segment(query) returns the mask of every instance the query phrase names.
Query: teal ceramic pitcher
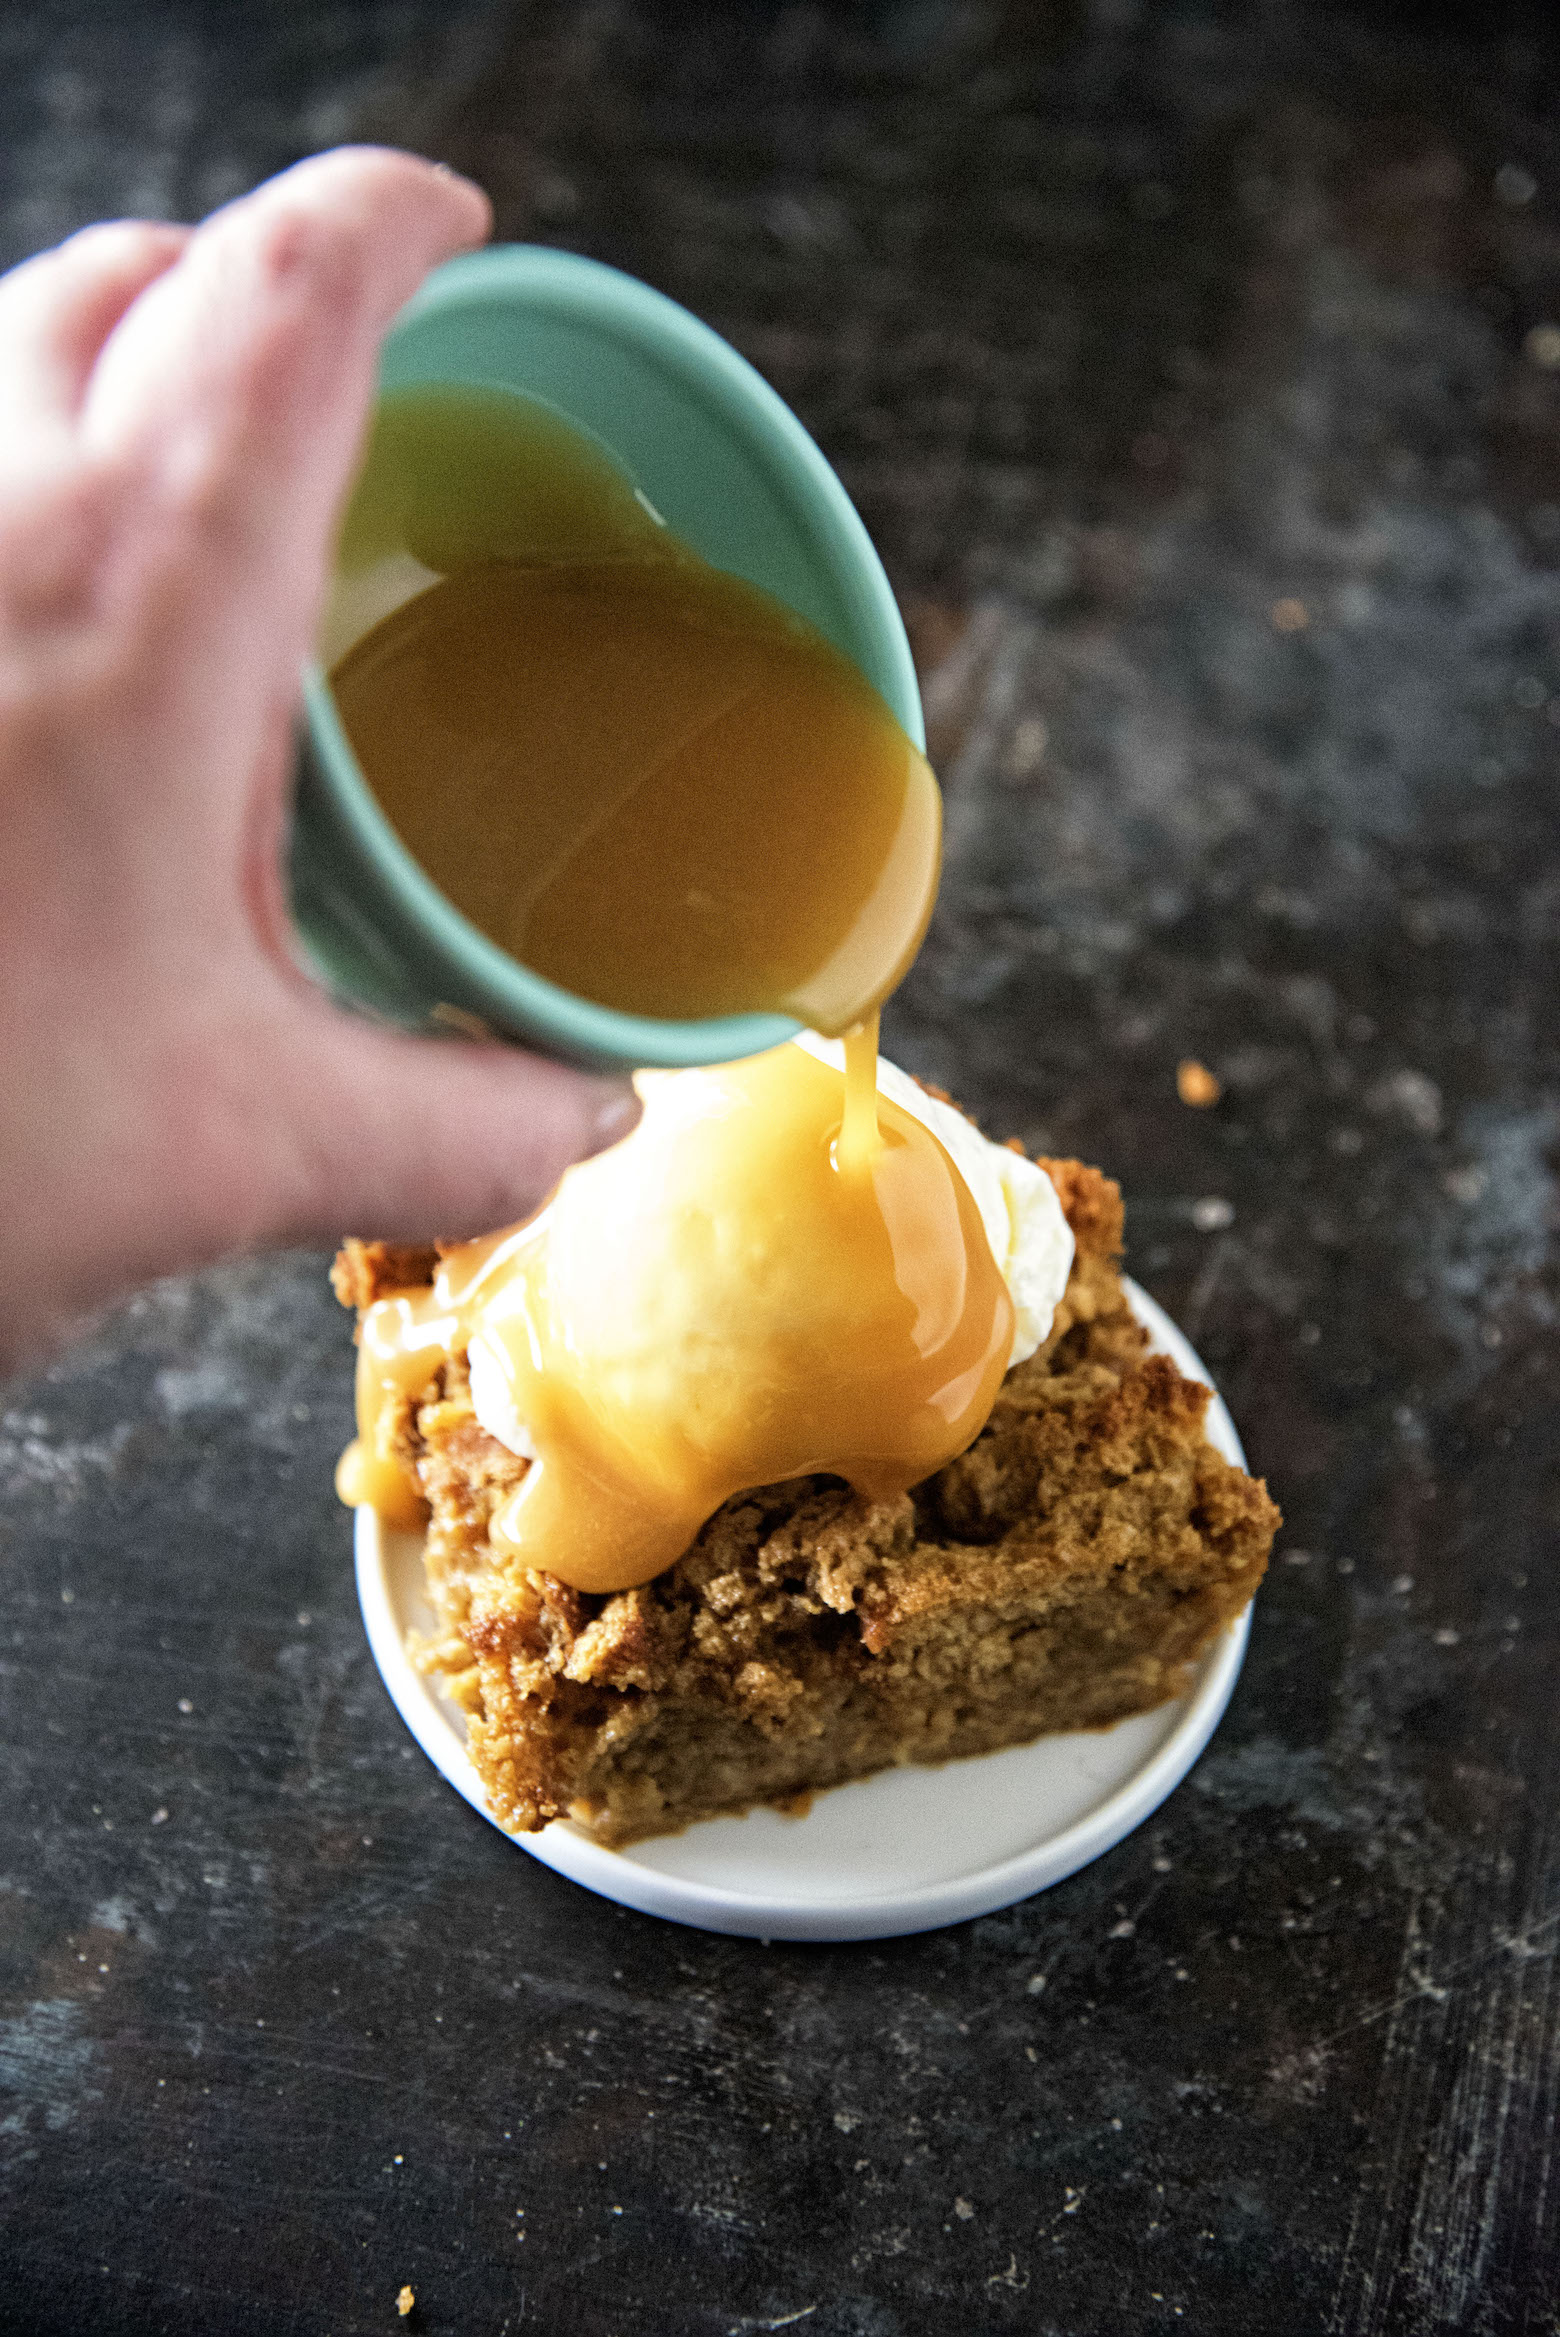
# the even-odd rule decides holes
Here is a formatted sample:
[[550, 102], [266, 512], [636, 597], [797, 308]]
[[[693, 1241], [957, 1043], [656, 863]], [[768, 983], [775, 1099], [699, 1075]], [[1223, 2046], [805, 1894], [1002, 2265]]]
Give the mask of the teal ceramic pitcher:
[[[383, 390], [430, 384], [494, 386], [537, 396], [604, 444], [676, 534], [709, 562], [766, 590], [810, 621], [860, 668], [918, 747], [925, 742], [919, 695], [905, 630], [884, 572], [860, 519], [821, 452], [779, 397], [727, 343], [683, 308], [618, 270], [545, 247], [507, 246], [462, 257], [435, 272], [396, 321], [381, 356]], [[528, 970], [468, 922], [407, 852], [367, 787], [337, 716], [327, 680], [317, 665], [308, 670], [291, 849], [291, 910], [305, 956], [324, 984], [349, 1003], [413, 1029], [485, 1032], [591, 1067], [679, 1066], [733, 1059], [781, 1042], [798, 1026], [774, 1013], [669, 1022], [618, 1012], [573, 995]]]

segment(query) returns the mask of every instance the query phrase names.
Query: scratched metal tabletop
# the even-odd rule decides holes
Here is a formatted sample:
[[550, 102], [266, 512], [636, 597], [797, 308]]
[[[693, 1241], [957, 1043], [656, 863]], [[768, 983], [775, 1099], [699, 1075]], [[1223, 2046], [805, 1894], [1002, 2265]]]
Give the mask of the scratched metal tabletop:
[[[365, 133], [448, 156], [496, 195], [501, 229], [617, 261], [693, 306], [759, 364], [822, 440], [876, 535], [913, 629], [949, 812], [948, 878], [932, 939], [891, 1016], [891, 1051], [964, 1097], [993, 1133], [1098, 1160], [1125, 1183], [1133, 1269], [1202, 1347], [1287, 1518], [1237, 1696], [1211, 1751], [1150, 1824], [1070, 1883], [977, 1924], [872, 1948], [767, 1947], [670, 1928], [600, 1903], [526, 1859], [455, 1799], [404, 1735], [367, 1657], [330, 1470], [349, 1427], [350, 1338], [313, 1255], [243, 1265], [152, 1291], [0, 1407], [0, 2330], [23, 2337], [345, 2337], [406, 2327], [427, 2337], [736, 2337], [737, 2332], [1409, 2337], [1560, 2329], [1555, 1641], [1560, 1359], [1553, 1252], [1560, 970], [1560, 42], [1545, 8], [1054, 0], [1054, 5], [490, 5], [481, 0], [201, 8], [183, 0], [45, 0], [0, 14], [0, 260], [119, 209], [194, 216], [307, 149]], [[1183, 1057], [1223, 1083], [1211, 1109], [1177, 1099]]]

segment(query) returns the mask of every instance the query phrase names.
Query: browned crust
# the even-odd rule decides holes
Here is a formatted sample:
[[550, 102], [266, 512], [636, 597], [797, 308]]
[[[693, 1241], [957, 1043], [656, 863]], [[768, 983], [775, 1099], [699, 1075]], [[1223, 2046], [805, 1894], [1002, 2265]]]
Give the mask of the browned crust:
[[1080, 1255], [1109, 1265], [1119, 1261], [1124, 1238], [1124, 1209], [1119, 1185], [1096, 1168], [1075, 1159], [1039, 1155], [1036, 1163], [1046, 1172], [1056, 1190]]
[[[1050, 1729], [1101, 1726], [1185, 1691], [1193, 1663], [1260, 1581], [1279, 1517], [1263, 1486], [1223, 1461], [1202, 1433], [1208, 1392], [1148, 1351], [1119, 1279], [1122, 1203], [1114, 1182], [1080, 1162], [1044, 1160], [1075, 1234], [1075, 1261], [1051, 1334], [1036, 1355], [1009, 1372], [986, 1428], [971, 1449], [900, 1501], [869, 1504], [826, 1476], [750, 1491], [722, 1505], [677, 1564], [651, 1583], [610, 1597], [586, 1596], [544, 1574], [505, 1571], [487, 1541], [488, 1522], [528, 1467], [475, 1422], [462, 1358], [454, 1358], [405, 1410], [396, 1437], [431, 1506], [426, 1568], [441, 1631], [422, 1656], [467, 1712], [469, 1746], [496, 1816], [517, 1832], [569, 1813], [615, 1844], [764, 1800], [779, 1802], [896, 1762], [940, 1760], [1025, 1741]], [[349, 1242], [336, 1285], [346, 1304], [406, 1282], [408, 1263], [434, 1255]]]
[[373, 1303], [394, 1291], [425, 1286], [432, 1282], [439, 1256], [437, 1246], [399, 1244], [347, 1237], [331, 1268], [331, 1284], [340, 1304], [361, 1314]]

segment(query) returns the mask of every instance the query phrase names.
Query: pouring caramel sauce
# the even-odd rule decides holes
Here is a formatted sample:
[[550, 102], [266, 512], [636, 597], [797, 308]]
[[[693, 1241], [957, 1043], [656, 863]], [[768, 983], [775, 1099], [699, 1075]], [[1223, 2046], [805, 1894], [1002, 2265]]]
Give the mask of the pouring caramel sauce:
[[904, 1492], [968, 1445], [984, 1424], [1010, 1356], [1014, 1309], [965, 1181], [931, 1131], [877, 1093], [877, 1012], [919, 948], [937, 888], [941, 800], [927, 763], [855, 667], [791, 610], [681, 546], [605, 451], [537, 403], [508, 393], [440, 389], [386, 399], [347, 518], [325, 647], [341, 718], [369, 784], [406, 846], [469, 919], [534, 971], [608, 1007], [669, 1019], [777, 1010], [847, 1042], [845, 1076], [793, 1044], [720, 1068], [638, 1075], [645, 1118], [623, 1145], [571, 1171], [525, 1224], [447, 1252], [433, 1287], [381, 1298], [360, 1326], [357, 1436], [337, 1471], [340, 1497], [412, 1528], [426, 1512], [391, 1440], [398, 1406], [465, 1350], [479, 1411], [531, 1465], [490, 1530], [499, 1556], [597, 1593], [645, 1582], [674, 1561], [721, 1502], [743, 1488], [819, 1471], [837, 1474], [872, 1499]]

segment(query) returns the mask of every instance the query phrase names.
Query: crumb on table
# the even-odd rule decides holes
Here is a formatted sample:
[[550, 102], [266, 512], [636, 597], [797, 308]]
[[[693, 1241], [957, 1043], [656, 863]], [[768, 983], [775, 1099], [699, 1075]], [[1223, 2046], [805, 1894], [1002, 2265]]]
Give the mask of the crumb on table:
[[1182, 1103], [1194, 1108], [1206, 1108], [1218, 1103], [1222, 1093], [1222, 1085], [1218, 1078], [1195, 1058], [1185, 1058], [1179, 1062], [1176, 1075], [1177, 1092]]

